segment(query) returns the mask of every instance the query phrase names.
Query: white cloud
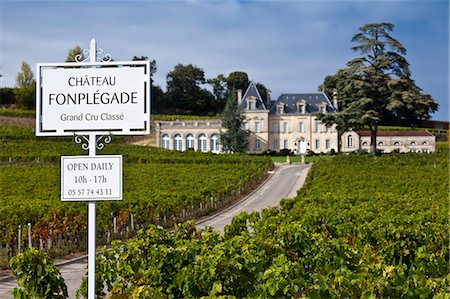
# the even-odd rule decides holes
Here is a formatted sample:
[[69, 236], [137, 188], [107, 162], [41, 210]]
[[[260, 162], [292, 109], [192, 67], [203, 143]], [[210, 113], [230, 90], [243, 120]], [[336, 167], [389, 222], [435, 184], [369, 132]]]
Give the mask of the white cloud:
[[[250, 77], [272, 89], [274, 96], [284, 91], [294, 92], [314, 91], [326, 75], [333, 74], [355, 55], [351, 50], [351, 38], [363, 24], [370, 22], [394, 22], [397, 26], [394, 35], [406, 43], [413, 70], [421, 73], [412, 75], [416, 78], [432, 78], [431, 72], [438, 72], [440, 77], [448, 76], [448, 4], [436, 2], [368, 1], [361, 2], [329, 1], [271, 1], [255, 2], [225, 1], [151, 2], [141, 1], [21, 2], [0, 2], [0, 71], [4, 76], [0, 81], [1, 86], [11, 86], [23, 60], [29, 63], [63, 61], [69, 49], [77, 45], [88, 49], [90, 38], [95, 37], [99, 46], [118, 60], [129, 60], [135, 55], [144, 55], [157, 61], [158, 71], [155, 76], [156, 83], [165, 87], [166, 74], [178, 63], [194, 64], [204, 69], [207, 77], [238, 70], [246, 71]], [[448, 97], [448, 89], [444, 83], [430, 85], [428, 92], [438, 98]], [[440, 68], [435, 65], [442, 56], [447, 60], [446, 67]], [[428, 44], [446, 49], [439, 51], [427, 48]], [[443, 16], [441, 6], [447, 7]], [[446, 36], [446, 41], [438, 40]]]

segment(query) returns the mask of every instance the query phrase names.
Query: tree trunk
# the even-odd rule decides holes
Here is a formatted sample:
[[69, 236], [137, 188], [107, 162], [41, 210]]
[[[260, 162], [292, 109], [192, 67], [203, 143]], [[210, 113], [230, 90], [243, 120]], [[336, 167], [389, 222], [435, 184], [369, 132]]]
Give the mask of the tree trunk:
[[340, 154], [342, 147], [342, 137], [345, 132], [344, 130], [338, 130], [338, 142], [337, 146], [338, 144], [337, 152], [339, 152]]
[[371, 134], [370, 153], [375, 155], [377, 152], [377, 127], [376, 125], [372, 126], [371, 124], [370, 128]]

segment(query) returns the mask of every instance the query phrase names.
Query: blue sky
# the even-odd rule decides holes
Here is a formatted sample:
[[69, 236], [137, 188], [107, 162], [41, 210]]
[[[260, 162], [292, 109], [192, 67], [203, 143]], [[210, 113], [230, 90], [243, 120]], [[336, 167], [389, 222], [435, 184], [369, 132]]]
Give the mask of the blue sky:
[[233, 71], [246, 71], [251, 79], [262, 83], [272, 90], [272, 97], [277, 98], [282, 92], [315, 92], [326, 75], [334, 74], [339, 68], [345, 67], [346, 62], [358, 55], [351, 50], [351, 39], [361, 26], [367, 23], [390, 22], [396, 26], [392, 35], [406, 47], [412, 75], [418, 86], [440, 103], [440, 109], [432, 118], [438, 120], [449, 120], [449, 1], [220, 1], [10, 1], [0, 0], [0, 75], [0, 87], [13, 87], [22, 61], [26, 61], [34, 69], [36, 63], [63, 62], [69, 49], [78, 45], [82, 48], [89, 48], [90, 38], [95, 38], [99, 48], [112, 55], [115, 60], [129, 60], [136, 55], [143, 55], [156, 60], [158, 69], [154, 82], [165, 89], [166, 75], [178, 63], [187, 64], [191, 63], [203, 69], [207, 78], [223, 73], [227, 75]]

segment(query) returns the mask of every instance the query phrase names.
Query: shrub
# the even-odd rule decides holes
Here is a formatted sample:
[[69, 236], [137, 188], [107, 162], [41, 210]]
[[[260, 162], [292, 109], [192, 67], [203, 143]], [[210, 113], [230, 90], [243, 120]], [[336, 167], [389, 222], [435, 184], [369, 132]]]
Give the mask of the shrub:
[[19, 287], [14, 288], [11, 293], [16, 298], [52, 298], [57, 299], [68, 298], [67, 286], [57, 267], [53, 265], [52, 261], [46, 253], [45, 253], [32, 248], [11, 258], [10, 264], [14, 277], [17, 279]]

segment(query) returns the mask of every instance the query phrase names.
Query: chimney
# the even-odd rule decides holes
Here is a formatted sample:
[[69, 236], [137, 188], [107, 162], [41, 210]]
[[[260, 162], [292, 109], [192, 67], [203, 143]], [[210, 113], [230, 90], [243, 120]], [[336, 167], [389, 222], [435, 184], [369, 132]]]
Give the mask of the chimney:
[[242, 102], [242, 91], [243, 90], [239, 89], [237, 91], [237, 96], [238, 106], [240, 106]]
[[266, 108], [269, 109], [270, 109], [271, 103], [271, 91], [270, 89], [266, 89], [267, 95], [266, 104]]
[[333, 105], [335, 110], [338, 111], [338, 102], [337, 91], [335, 88], [333, 91]]

